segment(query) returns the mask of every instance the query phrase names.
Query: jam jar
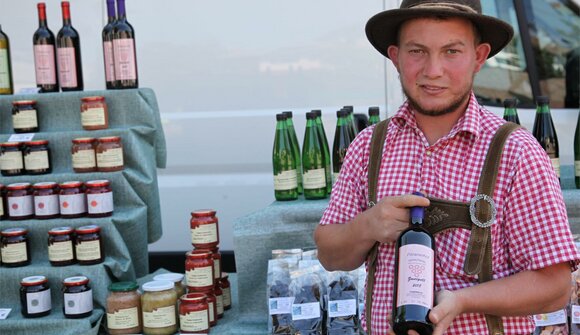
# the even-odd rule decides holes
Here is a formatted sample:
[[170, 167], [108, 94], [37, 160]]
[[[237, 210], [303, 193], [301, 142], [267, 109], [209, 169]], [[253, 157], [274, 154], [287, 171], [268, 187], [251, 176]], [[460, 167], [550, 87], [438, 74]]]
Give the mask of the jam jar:
[[102, 137], [97, 139], [96, 154], [96, 158], [98, 171], [103, 172], [110, 172], [123, 170], [124, 168], [123, 148], [120, 136], [112, 136], [108, 137]]
[[34, 206], [35, 218], [40, 219], [49, 219], [58, 217], [60, 213], [59, 204], [59, 193], [58, 184], [55, 182], [41, 182], [33, 185]]
[[77, 218], [85, 216], [87, 212], [87, 203], [83, 183], [79, 181], [68, 181], [60, 184], [59, 200], [60, 214], [62, 218]]
[[114, 335], [125, 334], [136, 334], [142, 332], [141, 294], [139, 293], [137, 283], [133, 282], [119, 282], [113, 283], [109, 286], [109, 294], [106, 301], [107, 325], [108, 334]]
[[34, 218], [34, 209], [33, 192], [30, 183], [16, 183], [7, 185], [7, 195], [8, 217], [12, 220], [22, 220]]
[[23, 278], [20, 283], [21, 287], [20, 288], [21, 314], [26, 318], [33, 318], [45, 316], [50, 314], [52, 306], [51, 293], [47, 277], [38, 275], [40, 276], [31, 276]]
[[86, 317], [91, 315], [93, 310], [93, 295], [92, 290], [89, 284], [89, 279], [85, 276], [75, 276], [66, 278], [63, 281], [63, 311], [65, 317], [74, 319]]
[[222, 272], [220, 282], [220, 286], [222, 290], [223, 296], [223, 300], [224, 310], [228, 310], [231, 309], [232, 305], [231, 294], [231, 288], [227, 273]]
[[207, 296], [209, 315], [209, 323], [210, 327], [216, 326], [217, 324], [217, 310], [216, 297], [213, 291], [214, 290], [212, 290], [203, 293]]
[[211, 252], [196, 250], [192, 251], [187, 253], [185, 266], [187, 287], [190, 292], [204, 292], [212, 290], [214, 286], [213, 271], [214, 264]]
[[72, 160], [72, 164], [73, 170], [77, 173], [95, 172], [97, 169], [95, 149], [95, 138], [77, 138], [72, 140], [72, 146], [71, 150]]
[[70, 265], [75, 263], [74, 246], [74, 229], [70, 227], [56, 227], [58, 228], [53, 228], [48, 231], [48, 257], [52, 266], [63, 266]]
[[114, 210], [113, 195], [112, 189], [108, 180], [95, 180], [85, 182], [86, 190], [86, 195], [88, 207], [88, 217], [104, 217], [111, 216]]
[[7, 218], [6, 199], [5, 192], [5, 188], [3, 184], [0, 184], [0, 220], [3, 220]]
[[82, 265], [89, 265], [101, 263], [104, 260], [103, 243], [100, 232], [101, 228], [95, 225], [88, 225], [77, 228], [75, 231], [76, 236], [75, 241], [75, 252], [78, 263]]
[[190, 293], [181, 297], [179, 306], [180, 326], [180, 334], [209, 334], [209, 307], [206, 294], [200, 293]]
[[28, 265], [31, 261], [30, 256], [30, 249], [28, 235], [28, 230], [24, 228], [9, 228], [0, 232], [1, 240], [1, 256], [3, 265], [9, 267], [16, 267]]
[[24, 164], [22, 147], [19, 142], [6, 142], [0, 144], [0, 171], [3, 176], [15, 176], [24, 174]]
[[200, 249], [211, 249], [217, 247], [219, 243], [219, 236], [218, 219], [215, 215], [217, 211], [210, 209], [200, 209], [192, 212], [190, 222], [191, 236], [193, 247]]
[[108, 128], [108, 110], [106, 102], [105, 97], [101, 96], [90, 96], [81, 98], [81, 121], [83, 129], [88, 130], [95, 130], [104, 129]]
[[177, 297], [174, 289], [174, 283], [169, 281], [151, 281], [143, 284], [142, 288], [144, 292], [141, 297], [141, 301], [143, 318], [143, 334], [170, 335], [178, 331], [176, 316], [176, 311]]
[[[179, 298], [185, 294], [186, 294], [186, 290], [182, 282], [185, 275], [178, 273], [166, 273], [164, 274], [157, 275], [152, 279], [155, 281], [169, 281], [174, 283], [174, 289], [176, 292], [177, 299], [179, 302]], [[179, 328], [179, 314], [178, 305], [176, 305], [176, 321]]]
[[21, 100], [17, 101], [12, 101], [12, 116], [13, 128], [15, 133], [31, 133], [39, 131], [36, 101], [34, 100]]
[[221, 319], [224, 315], [223, 293], [223, 292], [218, 284], [214, 288], [214, 293], [216, 297], [216, 305], [217, 317]]
[[26, 142], [23, 150], [24, 164], [24, 168], [26, 173], [32, 175], [48, 174], [52, 172], [50, 157], [49, 140], [36, 140], [32, 141]]

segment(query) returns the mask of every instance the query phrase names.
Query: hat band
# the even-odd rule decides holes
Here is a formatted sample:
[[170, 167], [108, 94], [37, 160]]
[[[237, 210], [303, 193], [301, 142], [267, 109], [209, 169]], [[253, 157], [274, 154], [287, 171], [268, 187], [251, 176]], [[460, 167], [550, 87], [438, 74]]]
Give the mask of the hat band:
[[466, 5], [463, 5], [455, 3], [447, 3], [442, 2], [438, 3], [422, 3], [409, 7], [410, 8], [419, 8], [440, 9], [450, 9], [474, 13], [474, 14], [478, 14], [478, 12], [471, 7]]

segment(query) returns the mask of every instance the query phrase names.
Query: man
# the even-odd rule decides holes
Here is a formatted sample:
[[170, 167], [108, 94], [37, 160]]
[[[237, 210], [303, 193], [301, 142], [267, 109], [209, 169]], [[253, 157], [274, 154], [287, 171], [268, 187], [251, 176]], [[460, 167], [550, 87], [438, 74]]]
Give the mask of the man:
[[[511, 39], [513, 31], [509, 25], [497, 19], [482, 15], [480, 2], [475, 0], [404, 0], [400, 8], [379, 13], [367, 22], [367, 36], [376, 49], [391, 60], [397, 69], [407, 99], [388, 125], [377, 185], [377, 204], [369, 209], [367, 178], [372, 127], [361, 132], [350, 146], [338, 180], [334, 186], [331, 200], [314, 235], [322, 264], [329, 270], [352, 270], [363, 264], [373, 244], [379, 242], [372, 302], [372, 316], [365, 316], [365, 329], [372, 325], [372, 335], [391, 333], [389, 321], [393, 305], [395, 243], [398, 236], [408, 225], [410, 206], [429, 206], [429, 199], [411, 195], [415, 191], [422, 191], [430, 197], [468, 203], [476, 196], [481, 172], [491, 139], [504, 121], [479, 105], [472, 91], [473, 79], [486, 60], [501, 50]], [[435, 326], [434, 334], [489, 335], [485, 315], [500, 316], [504, 334], [532, 334], [535, 324], [530, 315], [563, 309], [569, 299], [570, 271], [576, 268], [579, 258], [572, 239], [559, 183], [548, 157], [530, 133], [520, 128], [508, 137], [501, 156], [493, 198], [497, 214], [491, 228], [493, 280], [479, 284], [477, 275], [466, 274], [463, 267], [470, 239], [470, 229], [451, 229], [437, 234], [436, 281], [437, 303], [428, 316]]]

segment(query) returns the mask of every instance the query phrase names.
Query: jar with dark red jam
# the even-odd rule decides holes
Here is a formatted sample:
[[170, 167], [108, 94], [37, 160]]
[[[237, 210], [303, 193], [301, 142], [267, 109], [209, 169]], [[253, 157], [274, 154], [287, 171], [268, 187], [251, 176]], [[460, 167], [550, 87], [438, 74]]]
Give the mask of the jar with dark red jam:
[[228, 310], [231, 309], [232, 305], [231, 294], [231, 288], [227, 273], [222, 272], [220, 282], [220, 286], [222, 290], [223, 296], [223, 300], [224, 310]]
[[108, 180], [96, 180], [92, 181], [85, 182], [88, 210], [88, 217], [107, 217], [112, 215], [114, 210], [113, 195], [112, 189]]
[[206, 294], [200, 293], [190, 293], [182, 296], [181, 295], [179, 307], [180, 327], [180, 334], [209, 334], [209, 307]]
[[214, 291], [213, 291], [216, 297], [216, 305], [217, 317], [221, 319], [224, 315], [223, 293], [219, 284], [214, 287]]
[[210, 327], [216, 326], [218, 318], [217, 317], [217, 310], [216, 297], [213, 291], [214, 290], [212, 290], [203, 293], [207, 296], [209, 315], [209, 323]]
[[93, 310], [93, 295], [91, 287], [89, 285], [89, 279], [84, 276], [76, 276], [64, 279], [63, 284], [63, 291], [64, 295], [63, 304], [63, 310], [65, 318], [73, 318], [71, 319], [83, 318], [91, 315]]
[[0, 171], [3, 176], [16, 176], [24, 174], [24, 164], [22, 148], [21, 144], [18, 142], [6, 142], [0, 144]]
[[70, 227], [56, 227], [58, 228], [53, 228], [48, 231], [48, 257], [52, 266], [67, 266], [75, 263], [74, 244], [74, 229]]
[[13, 128], [15, 133], [31, 133], [39, 131], [37, 111], [36, 100], [20, 100], [12, 102], [12, 116]]
[[213, 270], [214, 266], [214, 261], [210, 252], [197, 250], [192, 251], [187, 253], [186, 256], [185, 268], [186, 272], [185, 276], [187, 285], [189, 292], [204, 292], [212, 290], [214, 286]]
[[100, 96], [81, 97], [82, 104], [81, 105], [81, 121], [83, 129], [88, 130], [95, 130], [104, 129], [108, 128], [108, 110], [105, 98], [106, 97]]
[[60, 191], [59, 194], [59, 204], [60, 214], [62, 218], [77, 218], [86, 216], [87, 210], [87, 202], [83, 183], [79, 181], [70, 181], [59, 184]]
[[7, 218], [6, 198], [5, 192], [6, 192], [5, 188], [3, 184], [0, 184], [0, 220], [8, 219]]
[[34, 207], [33, 192], [30, 183], [16, 183], [7, 185], [7, 195], [8, 217], [12, 220], [22, 220], [34, 218]]
[[25, 172], [28, 174], [33, 175], [47, 174], [52, 172], [50, 157], [49, 141], [45, 140], [38, 140], [34, 141], [25, 142], [25, 146], [23, 151]]
[[41, 182], [33, 185], [34, 207], [35, 218], [40, 219], [50, 219], [59, 217], [60, 213], [59, 204], [59, 193], [58, 184], [54, 182]]
[[49, 286], [48, 279], [44, 276], [30, 276], [22, 279], [20, 283], [21, 287], [20, 288], [21, 314], [26, 318], [33, 318], [45, 316], [50, 314], [52, 306], [51, 295], [51, 291]]
[[96, 154], [97, 167], [99, 172], [111, 172], [123, 170], [124, 166], [123, 148], [120, 136], [111, 136], [109, 137], [102, 137], [97, 139]]
[[72, 140], [72, 146], [71, 150], [72, 160], [72, 164], [73, 170], [77, 173], [95, 172], [97, 169], [95, 149], [95, 138], [77, 138]]
[[104, 258], [103, 242], [100, 235], [101, 227], [94, 225], [78, 227], [75, 231], [76, 236], [75, 241], [75, 254], [79, 265], [88, 265], [97, 264], [103, 262]]
[[219, 234], [218, 219], [216, 216], [216, 211], [211, 209], [202, 209], [191, 212], [190, 224], [192, 244], [196, 249], [209, 249], [216, 248], [219, 243]]
[[2, 266], [13, 267], [25, 266], [31, 263], [30, 254], [30, 249], [28, 235], [28, 230], [24, 228], [9, 228], [0, 232], [1, 252]]

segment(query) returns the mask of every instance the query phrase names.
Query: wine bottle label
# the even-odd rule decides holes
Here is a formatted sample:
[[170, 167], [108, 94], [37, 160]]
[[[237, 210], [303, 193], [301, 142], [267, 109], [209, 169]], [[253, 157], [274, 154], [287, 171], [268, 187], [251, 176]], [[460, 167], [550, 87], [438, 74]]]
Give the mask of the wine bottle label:
[[218, 242], [217, 225], [218, 224], [213, 223], [209, 224], [202, 224], [193, 229], [190, 229], [191, 235], [192, 244], [204, 244]]
[[36, 314], [44, 312], [50, 310], [52, 306], [51, 301], [51, 292], [50, 288], [43, 291], [30, 293], [26, 293], [26, 304], [28, 314]]
[[42, 196], [34, 196], [34, 202], [35, 214], [38, 215], [45, 216], [59, 214], [59, 197], [55, 194], [56, 195]]
[[107, 313], [107, 327], [110, 329], [114, 329], [118, 330], [123, 329], [129, 329], [134, 328], [139, 326], [139, 315], [137, 307], [130, 307], [132, 308], [120, 309], [111, 313]]
[[193, 268], [190, 270], [186, 271], [186, 278], [187, 286], [192, 287], [203, 287], [212, 286], [214, 282], [213, 273], [213, 266], [208, 266], [204, 267]]
[[56, 84], [56, 77], [55, 54], [54, 45], [46, 44], [42, 44], [40, 45], [35, 45], [34, 48], [35, 73], [36, 75], [36, 83], [40, 85], [52, 85]]
[[33, 109], [23, 110], [19, 111], [12, 116], [13, 120], [13, 125], [14, 129], [33, 128], [38, 127], [37, 112]]
[[558, 158], [551, 158], [551, 162], [554, 169], [558, 178], [560, 178], [560, 159]]
[[72, 215], [76, 214], [85, 213], [87, 209], [86, 198], [85, 194], [75, 194], [71, 195], [59, 195], [60, 209], [60, 213], [66, 215]]
[[281, 298], [270, 298], [269, 301], [269, 315], [290, 314], [292, 313], [292, 306], [294, 302], [295, 298], [293, 297], [285, 297]]
[[88, 291], [77, 293], [64, 293], [64, 313], [69, 315], [82, 314], [89, 312], [93, 310], [93, 300], [92, 289], [86, 290]]
[[9, 216], [15, 217], [26, 216], [32, 215], [34, 212], [33, 197], [31, 194], [30, 196], [8, 197], [7, 205], [8, 205]]
[[101, 107], [97, 108], [89, 108], [84, 111], [82, 111], [81, 116], [81, 123], [83, 127], [90, 126], [101, 126], [106, 125], [105, 110]]
[[580, 177], [580, 160], [576, 160], [574, 163], [575, 169], [575, 175], [576, 177]]
[[0, 89], [6, 89], [11, 87], [10, 84], [9, 63], [8, 65], [8, 50], [3, 48], [4, 49], [0, 49]]
[[332, 300], [328, 301], [328, 316], [333, 318], [336, 317], [352, 316], [356, 315], [357, 303], [356, 299], [349, 299], [345, 300]]
[[571, 318], [572, 324], [580, 324], [580, 306], [578, 305], [572, 305], [571, 315], [572, 319]]
[[137, 75], [136, 60], [134, 39], [130, 38], [126, 38], [122, 39], [113, 39], [113, 48], [115, 68], [115, 74], [116, 80], [137, 80]]
[[73, 250], [73, 245], [72, 241], [66, 241], [62, 242], [55, 242], [49, 245], [48, 250], [48, 254], [49, 260], [53, 262], [68, 261], [74, 259]]
[[79, 150], [72, 154], [72, 162], [73, 168], [92, 168], [96, 167], [96, 161], [95, 150], [90, 149], [88, 150]]
[[24, 155], [24, 164], [26, 170], [34, 170], [47, 169], [51, 166], [49, 164], [48, 151], [33, 151], [35, 152], [30, 152]]
[[118, 167], [124, 165], [123, 154], [123, 148], [111, 148], [113, 149], [108, 149], [96, 154], [97, 166], [106, 168], [109, 167]]
[[534, 320], [537, 327], [541, 327], [562, 324], [567, 324], [567, 319], [566, 310], [564, 309], [552, 313], [540, 314], [534, 316]]
[[424, 245], [414, 244], [409, 244], [399, 247], [398, 289], [396, 306], [399, 307], [406, 305], [419, 305], [430, 309], [433, 308], [434, 298], [434, 250]]
[[190, 312], [184, 315], [180, 314], [180, 329], [183, 331], [193, 332], [207, 330], [209, 329], [209, 325], [208, 314], [207, 310], [198, 311]]
[[66, 88], [73, 88], [78, 86], [77, 79], [77, 68], [75, 54], [75, 49], [72, 47], [62, 47], [57, 49], [57, 56], [58, 66], [59, 80], [61, 87]]
[[176, 323], [176, 317], [175, 304], [171, 305], [171, 306], [155, 308], [153, 311], [149, 312], [143, 311], [143, 323], [145, 327], [150, 328], [162, 328], [174, 326]]
[[0, 156], [0, 169], [3, 170], [8, 170], [23, 169], [23, 159], [22, 152], [18, 151], [13, 151], [15, 152], [5, 152], [1, 155]]
[[76, 247], [76, 252], [77, 260], [82, 261], [90, 261], [97, 260], [101, 258], [101, 252], [99, 239], [94, 241], [87, 241], [77, 242]]
[[103, 47], [105, 67], [105, 74], [106, 80], [107, 82], [111, 82], [115, 80], [115, 72], [113, 50], [113, 43], [110, 41], [106, 41], [104, 42], [103, 43]]
[[304, 189], [317, 189], [326, 187], [326, 177], [324, 168], [310, 170], [304, 171], [303, 177]]
[[107, 192], [105, 193], [91, 194], [87, 194], [87, 198], [88, 212], [89, 214], [93, 214], [108, 213], [113, 212], [114, 208], [113, 197], [113, 192]]
[[292, 321], [320, 318], [320, 302], [312, 302], [314, 303], [294, 304], [292, 306]]
[[297, 188], [298, 183], [297, 182], [297, 170], [291, 170], [283, 171], [276, 175], [274, 175], [274, 190], [279, 191], [289, 190]]
[[6, 264], [18, 263], [23, 262], [28, 260], [28, 253], [26, 247], [26, 241], [21, 243], [17, 243], [4, 245], [1, 249], [1, 254], [2, 262]]

